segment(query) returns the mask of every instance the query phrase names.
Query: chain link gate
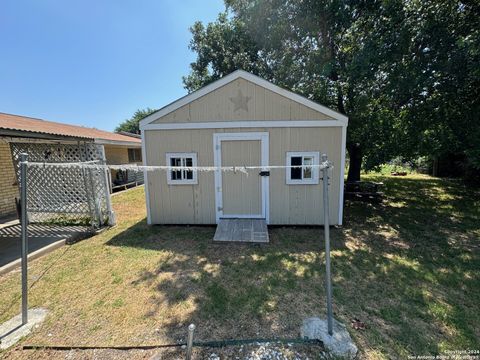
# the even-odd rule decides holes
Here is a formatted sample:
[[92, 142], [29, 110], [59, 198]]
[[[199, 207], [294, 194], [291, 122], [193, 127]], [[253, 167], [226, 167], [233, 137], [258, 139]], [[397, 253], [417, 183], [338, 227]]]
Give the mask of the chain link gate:
[[[27, 184], [27, 213], [31, 222], [69, 223], [86, 224], [97, 227], [113, 221], [110, 206], [110, 197], [108, 183], [108, 175], [105, 170], [74, 167], [33, 167], [28, 169]], [[28, 162], [63, 163], [69, 162], [76, 163], [94, 163], [105, 164], [104, 149], [102, 145], [87, 142], [66, 144], [30, 143], [12, 142], [10, 144], [13, 160], [18, 180], [20, 175], [20, 153], [28, 153]]]

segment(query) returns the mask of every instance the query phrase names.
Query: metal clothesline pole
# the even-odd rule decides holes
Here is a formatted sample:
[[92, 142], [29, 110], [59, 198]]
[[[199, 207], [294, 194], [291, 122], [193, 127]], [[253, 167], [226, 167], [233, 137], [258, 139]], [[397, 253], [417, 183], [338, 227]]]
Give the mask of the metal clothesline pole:
[[[327, 318], [328, 334], [331, 335], [333, 334], [333, 321], [332, 298], [331, 271], [330, 256], [330, 245], [329, 222], [329, 212], [328, 183], [329, 182], [328, 175], [328, 165], [322, 169], [323, 177], [323, 191], [324, 225], [325, 250], [326, 276], [326, 283], [327, 305]], [[322, 153], [322, 162], [325, 163], [327, 162], [327, 155]]]
[[21, 250], [22, 254], [21, 266], [22, 272], [21, 276], [22, 284], [22, 325], [28, 324], [28, 279], [27, 275], [28, 267], [28, 239], [27, 228], [28, 224], [27, 213], [27, 164], [28, 156], [25, 152], [20, 155], [20, 165], [21, 205]]

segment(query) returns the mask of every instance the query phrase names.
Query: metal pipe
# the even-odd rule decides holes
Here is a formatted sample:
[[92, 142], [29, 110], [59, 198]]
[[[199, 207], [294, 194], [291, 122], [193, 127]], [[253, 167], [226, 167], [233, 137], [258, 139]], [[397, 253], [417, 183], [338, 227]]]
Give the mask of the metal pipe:
[[187, 348], [186, 356], [186, 360], [191, 360], [193, 343], [193, 338], [195, 329], [195, 325], [194, 324], [190, 324], [188, 328]]
[[[322, 169], [323, 175], [323, 191], [324, 225], [325, 248], [326, 268], [326, 283], [327, 305], [327, 319], [328, 331], [329, 335], [333, 335], [333, 321], [332, 298], [331, 271], [330, 256], [330, 246], [329, 223], [329, 214], [328, 179], [328, 165]], [[328, 159], [326, 154], [322, 154], [322, 162], [326, 163]]]
[[[186, 343], [160, 343], [162, 344], [139, 345], [118, 345], [114, 346], [96, 345], [48, 345], [42, 344], [38, 345], [32, 344], [23, 345], [22, 350], [38, 350], [36, 349], [63, 351], [78, 350], [108, 349], [117, 350], [128, 350], [141, 349], [145, 350], [172, 347], [186, 347]], [[195, 342], [194, 346], [199, 347], [206, 347], [213, 348], [241, 345], [273, 343], [290, 344], [319, 344], [319, 339], [293, 338], [247, 338], [245, 339], [211, 340]]]
[[27, 214], [27, 166], [28, 154], [24, 153], [20, 153], [20, 165], [21, 207], [21, 247], [22, 257], [21, 264], [22, 272], [21, 276], [22, 282], [22, 325], [28, 324], [28, 278], [27, 274], [28, 266], [28, 246], [27, 221], [28, 223]]

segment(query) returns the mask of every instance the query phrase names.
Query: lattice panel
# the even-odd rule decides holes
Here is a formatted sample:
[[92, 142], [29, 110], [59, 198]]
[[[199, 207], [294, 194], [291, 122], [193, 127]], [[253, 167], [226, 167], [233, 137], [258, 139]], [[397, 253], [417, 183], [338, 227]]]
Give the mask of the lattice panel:
[[[108, 191], [106, 176], [104, 170], [84, 169], [76, 167], [57, 167], [29, 167], [27, 177], [27, 209], [30, 221], [35, 222], [44, 222], [53, 221], [60, 218], [68, 220], [88, 220], [95, 225], [103, 224], [107, 219], [108, 215], [106, 198]], [[28, 162], [41, 162], [56, 163], [94, 161], [102, 161], [102, 146], [91, 143], [70, 144], [11, 143], [12, 154], [18, 177], [19, 177], [19, 157], [22, 152], [28, 153]]]

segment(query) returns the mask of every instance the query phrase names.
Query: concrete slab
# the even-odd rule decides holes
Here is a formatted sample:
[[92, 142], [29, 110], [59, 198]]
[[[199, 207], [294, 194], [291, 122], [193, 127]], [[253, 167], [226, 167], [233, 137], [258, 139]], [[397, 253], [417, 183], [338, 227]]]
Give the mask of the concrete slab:
[[301, 329], [301, 338], [320, 340], [328, 351], [334, 356], [338, 358], [349, 359], [354, 359], [358, 351], [357, 347], [353, 342], [345, 326], [341, 323], [334, 319], [333, 322], [333, 335], [328, 334], [327, 320], [316, 317], [304, 319]]
[[2, 229], [6, 227], [8, 227], [19, 224], [19, 221], [16, 214], [11, 214], [6, 216], [0, 217], [0, 229]]
[[47, 314], [47, 310], [40, 308], [36, 308], [28, 310], [28, 323], [22, 326], [22, 318], [21, 314], [18, 315], [4, 323], [0, 325], [0, 349], [4, 350], [14, 345], [21, 339], [29, 334], [35, 326], [40, 324], [45, 318]]
[[[74, 241], [88, 236], [91, 232], [90, 227], [80, 226], [64, 226], [46, 225], [30, 224], [28, 227], [28, 247], [29, 259], [34, 255], [38, 256], [45, 253], [39, 250], [46, 249], [52, 250], [55, 248], [64, 244], [69, 241]], [[21, 257], [21, 227], [19, 223], [14, 225], [0, 228], [0, 274], [6, 272], [4, 268], [9, 268], [11, 264], [18, 262]]]

